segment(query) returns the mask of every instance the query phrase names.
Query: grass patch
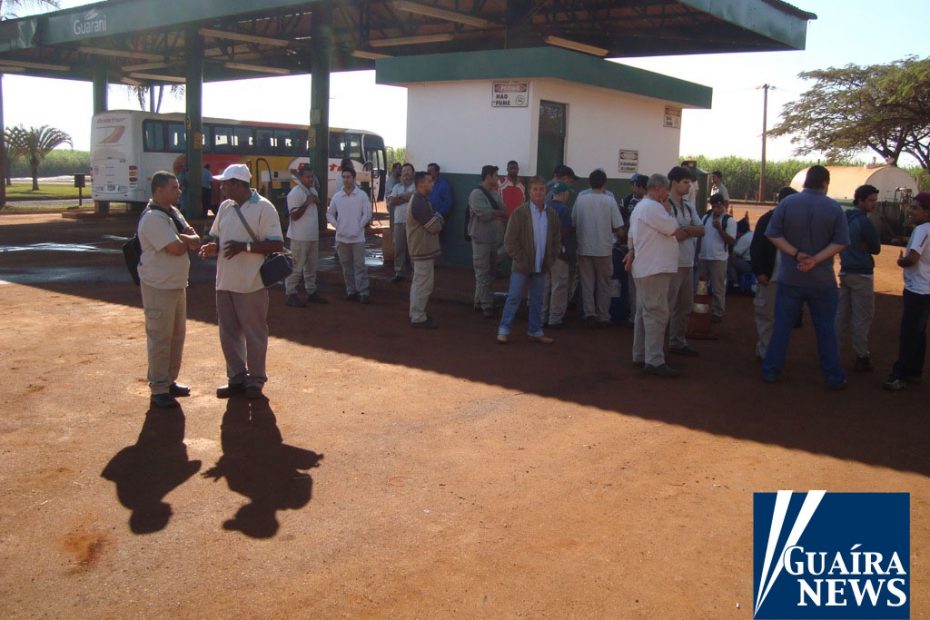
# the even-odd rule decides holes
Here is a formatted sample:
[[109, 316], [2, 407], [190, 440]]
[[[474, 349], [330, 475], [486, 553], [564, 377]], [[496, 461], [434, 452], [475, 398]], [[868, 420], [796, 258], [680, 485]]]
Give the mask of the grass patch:
[[[69, 184], [62, 184], [40, 183], [40, 191], [33, 191], [31, 183], [14, 183], [7, 187], [6, 192], [7, 200], [26, 199], [78, 199], [78, 189], [73, 187]], [[89, 186], [83, 190], [85, 200], [90, 199], [91, 192]]]

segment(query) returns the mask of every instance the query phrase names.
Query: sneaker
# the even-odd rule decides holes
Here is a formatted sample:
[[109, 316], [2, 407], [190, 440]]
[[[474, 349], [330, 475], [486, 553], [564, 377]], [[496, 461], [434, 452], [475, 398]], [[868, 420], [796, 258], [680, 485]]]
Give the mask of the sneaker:
[[552, 344], [555, 340], [552, 338], [544, 335], [539, 336], [528, 336], [528, 341], [543, 344]]
[[306, 302], [300, 299], [300, 297], [296, 294], [287, 295], [286, 302], [286, 306], [293, 307], [302, 307], [306, 306]]
[[907, 385], [903, 379], [895, 378], [891, 377], [883, 383], [883, 388], [888, 391], [897, 392], [906, 389]]
[[862, 357], [857, 357], [854, 364], [854, 371], [864, 372], [873, 371], [873, 366], [871, 360], [869, 356]]
[[313, 294], [309, 295], [306, 301], [309, 303], [318, 304], [327, 304], [328, 300], [321, 296], [318, 292], [314, 292]]
[[678, 355], [690, 357], [695, 357], [699, 356], [699, 352], [687, 345], [683, 347], [669, 348], [669, 352]]
[[645, 373], [656, 376], [666, 378], [678, 377], [681, 373], [665, 364], [655, 366], [647, 364], [644, 364], [643, 369]]
[[509, 341], [509, 335], [505, 334], [498, 334], [496, 337], [496, 341], [500, 344], [507, 344]]

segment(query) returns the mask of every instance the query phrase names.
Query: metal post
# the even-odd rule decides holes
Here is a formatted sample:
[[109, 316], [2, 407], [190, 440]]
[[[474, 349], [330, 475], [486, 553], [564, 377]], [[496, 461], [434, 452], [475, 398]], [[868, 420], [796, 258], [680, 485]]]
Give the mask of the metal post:
[[330, 75], [332, 47], [332, 13], [331, 0], [323, 0], [313, 4], [312, 16], [311, 85], [310, 136], [310, 156], [314, 171], [321, 183], [319, 194], [320, 204], [318, 212], [321, 230], [326, 227], [325, 210], [328, 203], [329, 120]]
[[774, 86], [765, 83], [761, 88], [764, 94], [763, 111], [762, 144], [758, 198], [759, 202], [765, 201], [766, 197], [765, 191], [766, 187], [766, 149], [767, 127], [767, 102], [769, 89], [774, 89]]
[[0, 209], [4, 209], [6, 201], [7, 165], [5, 138], [5, 128], [3, 114], [3, 97], [2, 84], [3, 74], [0, 72], [0, 174], [2, 174], [2, 178], [0, 178]]
[[[93, 78], [93, 111], [94, 115], [108, 111], [108, 68], [104, 63], [99, 63], [94, 67]], [[99, 215], [108, 215], [110, 205], [109, 201], [94, 201], [95, 212]]]
[[185, 125], [187, 138], [186, 143], [186, 199], [181, 208], [186, 218], [200, 217], [202, 210], [202, 151], [203, 147], [202, 114], [203, 50], [203, 39], [198, 33], [195, 27], [186, 32], [186, 83], [185, 87], [186, 105]]

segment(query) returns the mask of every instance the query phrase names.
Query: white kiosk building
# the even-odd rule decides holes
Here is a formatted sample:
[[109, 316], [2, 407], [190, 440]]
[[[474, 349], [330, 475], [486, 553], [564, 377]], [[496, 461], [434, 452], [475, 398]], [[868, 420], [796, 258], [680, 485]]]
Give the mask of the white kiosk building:
[[443, 257], [447, 264], [470, 266], [470, 248], [462, 236], [468, 194], [479, 184], [482, 165], [499, 165], [503, 176], [508, 160], [517, 160], [523, 177], [538, 175], [548, 180], [557, 165], [570, 165], [579, 177], [576, 189], [586, 187], [588, 173], [599, 167], [608, 174], [608, 186], [619, 198], [630, 191], [629, 177], [634, 173], [664, 173], [678, 163], [682, 108], [710, 108], [713, 90], [700, 85], [570, 51], [547, 47], [392, 58], [377, 60], [377, 82], [408, 88], [407, 135], [407, 160], [424, 170], [429, 162], [437, 162], [455, 190], [455, 205], [444, 234]]

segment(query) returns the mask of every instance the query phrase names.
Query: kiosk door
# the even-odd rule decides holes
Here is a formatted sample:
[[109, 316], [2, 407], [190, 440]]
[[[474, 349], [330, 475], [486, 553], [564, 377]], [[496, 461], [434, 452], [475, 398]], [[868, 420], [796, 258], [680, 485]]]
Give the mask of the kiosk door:
[[537, 162], [536, 173], [544, 178], [548, 179], [556, 167], [564, 163], [566, 124], [566, 104], [542, 100], [540, 104]]

